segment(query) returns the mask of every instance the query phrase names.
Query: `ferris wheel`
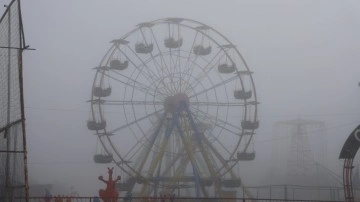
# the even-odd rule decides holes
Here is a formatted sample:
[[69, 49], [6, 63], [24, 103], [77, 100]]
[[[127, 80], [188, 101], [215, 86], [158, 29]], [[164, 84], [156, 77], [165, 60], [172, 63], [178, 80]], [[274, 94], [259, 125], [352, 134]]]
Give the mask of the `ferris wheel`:
[[155, 196], [161, 192], [168, 192], [186, 196], [219, 197], [224, 189], [236, 189], [242, 185], [240, 178], [233, 168], [240, 161], [249, 161], [255, 158], [253, 143], [253, 136], [259, 125], [257, 113], [257, 98], [252, 73], [236, 47], [223, 35], [211, 27], [196, 21], [182, 18], [166, 18], [139, 24], [131, 31], [119, 39], [112, 40], [110, 49], [106, 53], [98, 66], [94, 68], [95, 72], [90, 103], [91, 111], [87, 126], [98, 137], [101, 147], [94, 157], [95, 163], [114, 163], [122, 170], [124, 177], [118, 187], [120, 191], [130, 192], [139, 196]]

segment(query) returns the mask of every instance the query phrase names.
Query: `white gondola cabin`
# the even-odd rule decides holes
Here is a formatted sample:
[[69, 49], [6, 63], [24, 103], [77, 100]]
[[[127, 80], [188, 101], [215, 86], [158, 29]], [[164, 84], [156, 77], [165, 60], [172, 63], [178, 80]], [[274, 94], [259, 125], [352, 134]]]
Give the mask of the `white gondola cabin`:
[[247, 153], [249, 152], [238, 152], [237, 155], [237, 159], [240, 161], [251, 161], [255, 159], [255, 152]]
[[229, 74], [234, 72], [236, 68], [235, 69], [235, 64], [232, 64], [230, 65], [226, 63], [222, 63], [224, 64], [219, 64], [218, 69], [219, 72], [225, 74]]
[[95, 154], [94, 157], [94, 162], [96, 163], [103, 164], [107, 164], [112, 162], [113, 158], [112, 154]]
[[254, 130], [258, 128], [259, 126], [259, 121], [255, 121], [243, 120], [242, 122], [241, 120], [241, 125], [243, 129], [248, 130]]
[[211, 52], [212, 48], [213, 47], [209, 46], [205, 48], [205, 47], [201, 45], [196, 45], [198, 46], [194, 46], [193, 51], [195, 55], [202, 55], [200, 56], [209, 55]]
[[115, 59], [111, 61], [110, 64], [110, 68], [116, 70], [123, 70], [127, 68], [129, 63], [128, 61], [121, 62], [120, 60]]
[[244, 99], [242, 100], [248, 99], [252, 97], [252, 91], [239, 90], [235, 90], [234, 93], [234, 97], [237, 99]]
[[153, 51], [153, 44], [146, 45], [143, 43], [139, 43], [135, 44], [135, 49], [136, 53], [145, 54], [147, 54]]
[[89, 120], [88, 122], [87, 120], [87, 126], [89, 130], [100, 130], [105, 129], [106, 125], [106, 121], [104, 120], [100, 122], [97, 122], [93, 120]]
[[111, 95], [111, 87], [105, 88], [105, 89], [101, 87], [94, 87], [93, 90], [93, 95], [97, 97], [107, 97]]
[[183, 43], [183, 39], [181, 38], [177, 40], [175, 40], [175, 39], [171, 37], [164, 40], [165, 47], [170, 48], [177, 48], [181, 47]]

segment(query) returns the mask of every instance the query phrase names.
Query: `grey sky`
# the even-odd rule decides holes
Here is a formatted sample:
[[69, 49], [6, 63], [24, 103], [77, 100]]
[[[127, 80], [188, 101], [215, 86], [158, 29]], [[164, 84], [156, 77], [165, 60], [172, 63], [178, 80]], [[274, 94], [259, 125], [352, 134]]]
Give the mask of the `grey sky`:
[[[360, 116], [360, 90], [358, 86], [360, 69], [360, 51], [360, 4], [357, 0], [339, 1], [332, 0], [272, 1], [211, 1], [207, 0], [195, 1], [188, 0], [178, 1], [129, 1], [109, 0], [105, 1], [85, 0], [69, 1], [41, 0], [22, 1], [22, 7], [24, 26], [27, 43], [38, 50], [24, 52], [24, 71], [28, 145], [29, 157], [29, 174], [31, 179], [40, 183], [52, 183], [56, 181], [72, 185], [83, 195], [93, 196], [102, 185], [97, 179], [98, 174], [106, 175], [105, 166], [99, 166], [91, 161], [95, 151], [96, 137], [85, 127], [89, 114], [89, 104], [85, 101], [90, 99], [92, 82], [94, 75], [92, 68], [96, 66], [110, 46], [109, 41], [120, 37], [132, 29], [139, 23], [167, 17], [182, 17], [196, 20], [211, 26], [226, 36], [238, 47], [253, 72], [258, 97], [261, 104], [259, 108], [260, 124], [255, 143], [258, 158], [253, 162], [245, 163], [244, 168], [252, 168], [264, 176], [268, 168], [260, 165], [267, 165], [271, 163], [271, 141], [265, 141], [273, 138], [273, 122], [301, 117], [324, 121], [327, 126], [328, 158], [332, 163], [330, 167], [337, 170], [339, 163], [337, 159], [341, 147], [347, 136], [358, 123]], [[261, 179], [252, 180], [256, 173], [247, 173], [243, 178], [247, 184], [256, 185]], [[84, 188], [85, 184], [89, 189]]]

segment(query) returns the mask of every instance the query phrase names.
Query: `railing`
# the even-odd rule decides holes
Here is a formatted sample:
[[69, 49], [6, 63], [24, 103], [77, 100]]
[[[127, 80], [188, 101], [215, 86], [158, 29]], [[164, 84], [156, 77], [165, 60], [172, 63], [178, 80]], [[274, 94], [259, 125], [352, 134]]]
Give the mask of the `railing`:
[[[130, 198], [122, 197], [116, 198], [108, 198], [106, 202], [330, 202], [327, 200], [296, 200], [276, 199], [272, 199], [260, 198], [256, 199], [246, 198], [195, 198], [185, 197], [171, 198], [167, 197], [163, 198], [157, 197], [159, 198], [151, 197], [134, 197]], [[10, 201], [12, 202], [69, 202], [100, 202], [104, 201], [97, 197], [63, 197], [60, 196], [56, 197], [30, 197], [29, 200], [25, 200], [25, 198], [16, 198]], [[8, 202], [4, 198], [0, 198], [0, 202]], [[330, 201], [333, 202], [344, 202], [342, 201]]]

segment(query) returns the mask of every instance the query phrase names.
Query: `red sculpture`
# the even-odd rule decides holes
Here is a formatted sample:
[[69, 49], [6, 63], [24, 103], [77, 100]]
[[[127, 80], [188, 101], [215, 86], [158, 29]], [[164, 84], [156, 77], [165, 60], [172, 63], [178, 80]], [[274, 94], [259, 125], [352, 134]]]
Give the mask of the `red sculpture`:
[[113, 180], [112, 177], [113, 172], [113, 168], [108, 168], [108, 172], [109, 176], [107, 181], [103, 179], [103, 176], [99, 176], [99, 180], [104, 182], [106, 184], [106, 188], [104, 191], [103, 189], [99, 190], [99, 195], [104, 202], [116, 202], [118, 197], [118, 193], [116, 189], [116, 182], [120, 181], [122, 177], [118, 176], [116, 180]]

